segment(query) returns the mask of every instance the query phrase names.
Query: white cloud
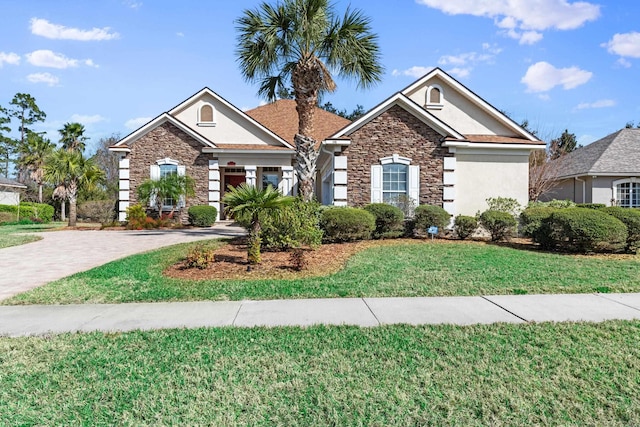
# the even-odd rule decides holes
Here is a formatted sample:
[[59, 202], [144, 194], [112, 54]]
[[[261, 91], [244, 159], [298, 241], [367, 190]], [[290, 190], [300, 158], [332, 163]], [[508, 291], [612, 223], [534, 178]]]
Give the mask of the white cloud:
[[640, 32], [632, 32], [628, 33], [616, 33], [611, 40], [606, 43], [601, 44], [602, 47], [606, 47], [609, 53], [618, 55], [622, 57], [640, 58]]
[[45, 19], [35, 18], [31, 18], [31, 30], [32, 34], [51, 39], [60, 39], [84, 41], [98, 41], [115, 39], [119, 38], [119, 34], [115, 32], [110, 32], [110, 27], [98, 28], [93, 28], [90, 30], [84, 30], [76, 28], [71, 28], [56, 24], [51, 23]]
[[99, 66], [90, 59], [83, 60], [81, 61], [77, 59], [71, 59], [60, 53], [56, 53], [50, 50], [37, 50], [30, 53], [26, 54], [27, 61], [31, 64], [35, 66], [52, 68], [63, 69], [74, 67], [77, 67], [81, 62], [88, 66], [97, 68]]
[[502, 29], [505, 35], [519, 40], [521, 44], [532, 44], [543, 38], [541, 31], [550, 29], [565, 30], [575, 29], [590, 21], [596, 20], [600, 14], [600, 6], [583, 1], [579, 1], [571, 3], [567, 0], [537, 0], [533, 1], [511, 0], [495, 0], [487, 1], [465, 0], [416, 0], [421, 4], [437, 9], [447, 14], [454, 15], [464, 14], [493, 19], [496, 26]]
[[59, 84], [59, 78], [49, 73], [34, 73], [27, 76], [27, 81], [34, 83], [45, 83], [51, 86], [55, 86]]
[[137, 118], [131, 119], [125, 122], [125, 127], [131, 130], [133, 130], [137, 129], [148, 122], [152, 120], [152, 118], [150, 117], [139, 117]]
[[581, 110], [583, 109], [602, 108], [612, 107], [616, 105], [616, 101], [609, 99], [603, 99], [590, 103], [580, 103], [576, 108], [576, 109]]
[[20, 56], [15, 53], [11, 52], [10, 53], [0, 52], [0, 68], [2, 68], [3, 64], [6, 63], [12, 65], [18, 65], [20, 61]]
[[527, 87], [527, 92], [545, 92], [550, 90], [556, 86], [562, 86], [564, 90], [572, 89], [588, 82], [594, 74], [588, 71], [582, 70], [575, 66], [567, 68], [557, 68], [546, 62], [542, 61], [534, 64], [529, 67], [525, 75], [521, 80]]
[[140, 8], [143, 4], [142, 2], [133, 0], [126, 0], [122, 2], [126, 6], [132, 9], [136, 9]]
[[408, 69], [404, 70], [399, 70], [395, 69], [391, 72], [393, 76], [408, 76], [416, 78], [420, 78], [434, 69], [434, 67], [414, 66]]
[[484, 52], [480, 53], [476, 52], [467, 52], [455, 55], [444, 55], [439, 58], [438, 64], [442, 66], [454, 66], [448, 72], [460, 78], [463, 78], [469, 76], [474, 67], [478, 64], [483, 63], [492, 63], [497, 55], [503, 50], [495, 45], [487, 43], [483, 43], [482, 48]]
[[90, 67], [97, 68], [99, 68], [99, 65], [95, 64], [92, 59], [86, 59], [88, 60], [84, 60], [84, 64]]
[[87, 115], [73, 114], [71, 117], [71, 121], [80, 123], [84, 125], [92, 124], [104, 121], [108, 120], [107, 119], [98, 114], [94, 115]]
[[448, 70], [449, 73], [459, 78], [464, 78], [469, 76], [471, 72], [471, 68], [454, 67], [454, 68]]
[[182, 32], [178, 32], [177, 31], [176, 36], [180, 37], [184, 37], [184, 33]]
[[626, 59], [622, 57], [615, 62], [618, 64], [618, 65], [624, 68], [629, 68], [632, 66], [631, 62]]

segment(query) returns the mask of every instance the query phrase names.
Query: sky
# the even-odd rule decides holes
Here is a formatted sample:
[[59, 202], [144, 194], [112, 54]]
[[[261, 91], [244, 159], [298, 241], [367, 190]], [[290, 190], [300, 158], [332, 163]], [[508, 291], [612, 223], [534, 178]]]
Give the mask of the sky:
[[[393, 0], [334, 0], [334, 8], [341, 13], [348, 7], [359, 9], [370, 18], [373, 31], [378, 35], [384, 74], [380, 83], [366, 91], [357, 88], [355, 82], [338, 79], [338, 90], [322, 99], [350, 112], [359, 104], [368, 110], [438, 66], [517, 122], [528, 120], [531, 128], [547, 141], [568, 129], [583, 146], [624, 127], [627, 122], [640, 123], [640, 2], [633, 0], [604, 1], [542, 0]], [[7, 107], [16, 93], [29, 93], [47, 115], [46, 122], [35, 127], [56, 143], [59, 139], [58, 131], [67, 121], [84, 124], [90, 152], [101, 138], [117, 135], [122, 137], [207, 86], [243, 111], [265, 103], [257, 95], [258, 86], [242, 79], [235, 53], [237, 42], [236, 21], [246, 9], [256, 8], [262, 1], [182, 0], [0, 0], [0, 106]]]

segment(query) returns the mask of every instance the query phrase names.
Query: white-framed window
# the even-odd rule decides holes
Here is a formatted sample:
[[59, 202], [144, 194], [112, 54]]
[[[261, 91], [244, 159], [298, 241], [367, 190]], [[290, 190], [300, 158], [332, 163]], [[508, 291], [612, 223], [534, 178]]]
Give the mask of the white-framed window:
[[[153, 180], [158, 180], [166, 176], [173, 175], [183, 176], [186, 175], [186, 167], [179, 164], [179, 161], [169, 158], [165, 158], [156, 161], [150, 168], [150, 178]], [[185, 202], [184, 197], [182, 197], [177, 201], [171, 198], [164, 198], [161, 209], [163, 211], [170, 211], [174, 206], [181, 207], [185, 207]], [[150, 204], [152, 208], [156, 208], [156, 203], [155, 198], [151, 197]]]
[[640, 179], [636, 178], [630, 178], [628, 179], [614, 181], [613, 186], [614, 184], [615, 204], [618, 206], [629, 208], [640, 208]]
[[439, 85], [432, 85], [428, 87], [426, 94], [425, 105], [427, 109], [442, 109], [444, 105], [444, 93], [442, 89]]
[[279, 185], [280, 179], [280, 169], [276, 167], [262, 167], [262, 188], [265, 189], [270, 185], [277, 190]]
[[198, 120], [197, 122], [198, 126], [216, 126], [216, 111], [214, 107], [210, 103], [206, 103], [201, 105], [198, 111]]
[[396, 204], [401, 196], [408, 196], [417, 203], [419, 200], [419, 190], [420, 184], [419, 169], [419, 165], [411, 165], [411, 159], [394, 154], [394, 155], [380, 159], [380, 163], [371, 166], [371, 203], [383, 203]]

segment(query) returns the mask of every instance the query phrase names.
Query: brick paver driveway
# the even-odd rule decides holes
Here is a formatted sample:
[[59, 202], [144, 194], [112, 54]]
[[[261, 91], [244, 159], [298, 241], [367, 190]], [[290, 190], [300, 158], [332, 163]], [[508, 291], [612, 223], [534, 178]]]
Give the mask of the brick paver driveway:
[[163, 230], [123, 231], [72, 230], [36, 233], [44, 238], [40, 241], [12, 247], [0, 249], [0, 300], [34, 288], [69, 275], [89, 269], [123, 257], [169, 245], [211, 238], [243, 235], [244, 229], [226, 224], [218, 224], [213, 227], [200, 229]]

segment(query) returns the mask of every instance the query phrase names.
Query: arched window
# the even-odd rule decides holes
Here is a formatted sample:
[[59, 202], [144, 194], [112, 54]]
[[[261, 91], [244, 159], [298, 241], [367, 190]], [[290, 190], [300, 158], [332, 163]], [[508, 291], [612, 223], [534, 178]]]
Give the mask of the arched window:
[[636, 208], [640, 207], [640, 179], [634, 178], [613, 181], [615, 198], [615, 205], [628, 208]]
[[436, 88], [432, 88], [432, 89], [429, 96], [430, 97], [429, 102], [431, 104], [440, 104], [441, 102], [440, 100], [441, 96], [440, 89]]
[[198, 125], [203, 126], [215, 126], [215, 110], [211, 104], [205, 104], [200, 107], [198, 114]]
[[425, 106], [428, 109], [442, 109], [444, 105], [444, 94], [442, 88], [438, 85], [429, 86], [426, 93]]

